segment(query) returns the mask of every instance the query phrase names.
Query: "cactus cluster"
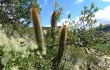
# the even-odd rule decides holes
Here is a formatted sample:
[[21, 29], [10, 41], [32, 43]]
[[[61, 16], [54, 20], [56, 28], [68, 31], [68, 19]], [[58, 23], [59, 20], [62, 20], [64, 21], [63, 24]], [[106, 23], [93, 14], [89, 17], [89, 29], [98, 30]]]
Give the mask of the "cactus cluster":
[[[47, 48], [45, 46], [43, 35], [41, 24], [39, 15], [38, 11], [36, 7], [32, 7], [31, 10], [31, 14], [34, 27], [35, 34], [36, 40], [38, 45], [41, 50], [41, 52], [43, 52], [43, 48]], [[56, 64], [59, 65], [61, 61], [63, 55], [65, 44], [66, 46], [66, 39], [67, 33], [67, 29], [66, 25], [63, 25], [61, 29], [60, 38], [59, 43], [59, 47], [57, 55], [54, 59], [53, 65], [52, 66], [56, 67], [55, 63]], [[56, 20], [57, 22], [57, 13], [54, 9], [51, 19], [51, 30], [52, 28], [51, 33], [54, 33], [52, 35], [54, 36], [55, 35], [54, 31], [57, 23]]]

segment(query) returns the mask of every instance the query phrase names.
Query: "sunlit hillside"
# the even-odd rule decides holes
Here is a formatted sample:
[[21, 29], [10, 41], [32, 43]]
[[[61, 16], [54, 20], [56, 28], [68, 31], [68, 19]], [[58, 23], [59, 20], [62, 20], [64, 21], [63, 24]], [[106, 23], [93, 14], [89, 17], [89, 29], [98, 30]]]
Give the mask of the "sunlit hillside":
[[0, 0], [0, 70], [110, 70], [110, 13], [110, 7], [109, 5], [110, 1], [108, 0], [70, 0], [66, 1], [62, 0]]

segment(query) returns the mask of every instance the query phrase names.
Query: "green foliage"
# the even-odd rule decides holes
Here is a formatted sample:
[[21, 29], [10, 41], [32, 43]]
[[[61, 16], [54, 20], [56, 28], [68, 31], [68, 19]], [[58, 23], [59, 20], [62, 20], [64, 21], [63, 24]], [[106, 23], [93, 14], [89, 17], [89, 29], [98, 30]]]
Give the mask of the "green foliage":
[[90, 27], [94, 26], [92, 25], [95, 24], [97, 22], [96, 19], [92, 19], [94, 18], [95, 18], [95, 17], [94, 13], [98, 11], [98, 9], [99, 8], [95, 7], [94, 3], [92, 3], [90, 8], [89, 8], [86, 6], [83, 7], [85, 8], [81, 11], [81, 15], [79, 19], [79, 23], [83, 25], [82, 26], [84, 29], [86, 26]]
[[57, 14], [57, 18], [55, 19], [60, 20], [61, 14], [63, 14], [63, 10], [64, 6], [59, 7], [59, 6], [58, 2], [55, 2], [53, 3], [54, 9], [55, 10]]
[[[39, 16], [40, 10], [39, 5], [37, 2], [37, 0], [30, 0], [32, 1], [28, 3], [29, 0], [25, 1], [21, 1], [17, 0], [18, 1], [9, 0], [11, 1], [7, 1], [3, 0], [5, 1], [1, 1], [1, 11], [0, 14], [3, 15], [6, 20], [0, 21], [4, 27], [4, 23], [7, 23], [5, 24], [12, 22], [17, 24], [15, 24], [10, 25], [10, 23], [7, 27], [3, 28], [8, 30], [7, 31], [5, 35], [4, 32], [0, 31], [0, 70], [4, 69], [5, 70], [51, 70], [68, 70], [75, 69], [75, 70], [79, 68], [85, 70], [91, 62], [92, 63], [95, 65], [98, 65], [99, 60], [97, 58], [95, 54], [88, 55], [82, 47], [89, 47], [97, 51], [93, 52], [99, 53], [99, 51], [105, 53], [105, 54], [109, 54], [110, 46], [110, 38], [109, 40], [110, 32], [106, 33], [101, 30], [102, 27], [104, 26], [100, 25], [100, 30], [99, 31], [95, 31], [97, 30], [92, 26], [98, 21], [96, 21], [94, 13], [99, 9], [92, 3], [90, 7], [84, 6], [84, 8], [81, 12], [80, 14], [79, 21], [77, 22], [73, 21], [73, 22], [70, 22], [70, 24], [69, 28], [68, 28], [64, 25], [61, 30], [61, 32], [59, 31], [60, 27], [58, 29], [55, 25], [54, 32], [54, 37], [51, 37], [52, 30], [50, 29], [48, 29], [46, 33], [43, 33]], [[56, 19], [55, 17], [56, 24], [59, 19], [62, 13], [63, 7], [57, 7], [59, 6], [57, 2], [55, 2], [54, 5], [54, 9], [56, 13]], [[29, 9], [32, 7], [31, 11], [34, 28], [30, 28], [26, 25], [22, 24], [24, 22], [28, 23], [29, 19]], [[8, 10], [12, 7], [13, 8], [11, 15], [14, 14], [11, 19], [7, 16], [10, 12], [8, 13], [2, 9], [3, 8], [4, 8], [3, 4], [7, 5], [6, 6], [7, 11]], [[36, 35], [37, 45], [36, 45], [34, 41], [28, 38], [34, 38]], [[69, 12], [68, 16], [68, 20], [70, 20], [71, 21], [71, 15]], [[8, 36], [13, 34], [11, 33], [16, 34], [11, 37], [6, 37]], [[41, 47], [41, 49], [45, 49], [43, 51], [39, 50], [38, 47]], [[23, 19], [25, 20], [22, 22], [18, 20]], [[46, 54], [44, 55], [42, 54], [45, 50]], [[67, 31], [67, 30], [68, 29], [68, 35], [67, 37]], [[34, 35], [34, 31], [32, 30], [35, 30], [35, 36]], [[72, 26], [72, 23], [76, 25]], [[9, 31], [7, 28], [11, 28]], [[13, 20], [9, 22], [8, 23], [9, 20]], [[26, 30], [26, 35], [24, 34], [25, 32]], [[52, 20], [53, 22], [53, 18], [52, 16]], [[37, 8], [37, 9], [35, 8], [36, 6]], [[13, 10], [17, 9], [16, 10], [16, 11]], [[26, 15], [23, 14], [26, 13]], [[16, 31], [13, 30], [16, 29]], [[54, 40], [51, 39], [54, 38]], [[67, 38], [67, 42], [66, 39], [66, 37]], [[32, 10], [33, 8], [33, 12]], [[38, 8], [38, 12], [37, 10]], [[66, 46], [67, 44], [67, 48]], [[75, 67], [76, 65], [76, 69]]]
[[97, 44], [95, 48], [96, 50], [105, 54], [109, 55], [110, 53], [109, 49], [110, 51], [110, 47], [109, 44]]
[[[98, 21], [95, 19], [95, 15], [94, 14], [98, 9], [99, 8], [95, 7], [96, 6], [92, 3], [90, 8], [89, 8], [86, 6], [84, 6], [84, 8], [81, 12], [81, 14], [79, 18], [79, 20], [80, 21], [76, 22], [77, 28], [76, 28], [70, 32], [69, 36], [70, 38], [70, 42], [71, 40], [74, 45], [75, 43], [75, 46], [86, 47], [90, 47], [91, 45], [95, 45], [95, 40], [94, 42], [95, 38], [95, 33], [96, 31], [94, 27], [92, 26]], [[71, 28], [70, 29], [71, 31]]]
[[[9, 38], [10, 36], [15, 34], [15, 31], [18, 31], [18, 32], [16, 33], [20, 33], [22, 36], [22, 34], [23, 33], [19, 32], [20, 31], [21, 31], [24, 33], [28, 31], [24, 29], [22, 29], [23, 26], [23, 28], [27, 28], [28, 25], [30, 25], [30, 15], [29, 10], [33, 4], [35, 6], [38, 8], [39, 12], [41, 11], [40, 5], [38, 4], [37, 0], [26, 0], [20, 1], [22, 0], [15, 0], [17, 1], [13, 0], [8, 0], [10, 1], [4, 0], [0, 0], [0, 15], [3, 17], [0, 17], [0, 24], [2, 24], [2, 26], [7, 34]], [[20, 30], [21, 28], [22, 30]]]
[[[41, 62], [44, 62], [44, 60], [41, 55], [39, 54], [39, 51], [37, 51], [37, 54], [34, 53], [34, 50], [38, 49], [38, 46], [34, 42], [32, 42], [32, 40], [30, 41], [30, 39], [25, 37], [26, 39], [23, 38], [17, 37], [15, 39], [13, 36], [11, 38], [7, 38], [7, 36], [4, 33], [3, 31], [0, 31], [0, 65], [1, 67], [0, 68], [2, 70], [4, 69], [4, 70], [13, 70], [15, 69], [18, 70], [18, 69], [21, 69], [21, 70], [35, 70], [36, 66], [34, 66], [35, 65], [35, 63], [41, 64]], [[37, 62], [37, 61], [41, 61], [41, 62]], [[42, 65], [44, 65], [44, 63], [42, 63]], [[41, 59], [43, 60], [41, 61]], [[2, 37], [2, 38], [1, 37]], [[35, 61], [36, 61], [36, 62]], [[45, 65], [46, 65], [46, 64]]]
[[15, 22], [19, 22], [17, 23], [22, 22], [19, 20], [23, 19], [22, 23], [29, 24], [30, 22], [30, 17], [29, 10], [33, 4], [35, 6], [39, 9], [39, 13], [41, 10], [40, 6], [37, 2], [37, 0], [22, 0], [24, 1], [16, 0], [17, 1], [12, 0], [6, 1], [7, 0], [4, 0], [0, 1], [1, 8], [0, 9], [1, 12], [0, 13], [1, 16], [4, 16], [0, 18], [2, 20], [0, 21], [2, 25], [3, 24], [6, 23], [4, 24], [8, 23], [6, 24], [11, 23], [12, 25], [12, 21], [14, 23]]

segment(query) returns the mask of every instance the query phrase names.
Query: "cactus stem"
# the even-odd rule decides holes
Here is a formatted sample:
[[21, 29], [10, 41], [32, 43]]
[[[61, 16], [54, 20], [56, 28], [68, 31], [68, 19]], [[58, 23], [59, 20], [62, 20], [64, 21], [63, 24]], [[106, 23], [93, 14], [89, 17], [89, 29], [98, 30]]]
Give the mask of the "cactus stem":
[[66, 43], [67, 32], [67, 28], [66, 25], [63, 25], [61, 31], [60, 37], [59, 46], [57, 57], [53, 59], [53, 66], [51, 67], [57, 68], [61, 62], [63, 56], [64, 50]]
[[36, 7], [33, 6], [31, 9], [31, 15], [34, 27], [35, 34], [36, 40], [40, 50], [43, 51], [44, 46], [45, 48], [44, 41], [42, 30], [41, 24], [40, 20], [39, 13]]

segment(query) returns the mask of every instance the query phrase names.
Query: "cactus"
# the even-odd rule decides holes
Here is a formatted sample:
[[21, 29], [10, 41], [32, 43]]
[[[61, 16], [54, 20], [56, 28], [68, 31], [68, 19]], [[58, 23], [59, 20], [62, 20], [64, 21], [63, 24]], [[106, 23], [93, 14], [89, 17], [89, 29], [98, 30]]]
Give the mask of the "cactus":
[[55, 28], [57, 25], [57, 13], [55, 9], [52, 14], [51, 21], [51, 39], [52, 37], [54, 41], [55, 38]]
[[59, 47], [57, 59], [56, 59], [58, 63], [60, 63], [63, 55], [64, 50], [66, 43], [67, 33], [67, 29], [66, 25], [63, 25], [62, 27], [60, 36]]
[[57, 57], [53, 59], [53, 66], [51, 67], [57, 68], [61, 61], [63, 56], [64, 50], [66, 43], [67, 33], [67, 29], [66, 25], [63, 25], [61, 31], [60, 37], [59, 46]]
[[[34, 27], [35, 34], [36, 40], [40, 50], [43, 52], [45, 52], [46, 48], [44, 42], [43, 34], [42, 29], [40, 22], [40, 19], [38, 11], [36, 8], [37, 7], [32, 7], [31, 10], [31, 15]], [[52, 67], [57, 68], [61, 61], [63, 56], [64, 50], [66, 43], [67, 29], [66, 25], [63, 25], [61, 29], [60, 39], [59, 43], [59, 47], [57, 56], [53, 59], [53, 62]], [[53, 34], [55, 34], [54, 30], [55, 30], [57, 18], [57, 13], [54, 9], [53, 15], [52, 13], [51, 23], [51, 27], [53, 31]]]
[[55, 9], [52, 14], [51, 21], [51, 27], [54, 28], [58, 25], [56, 23], [57, 19], [57, 13]]
[[36, 7], [33, 6], [31, 9], [31, 15], [34, 27], [35, 34], [36, 40], [40, 50], [43, 52], [43, 50], [45, 47], [44, 40], [43, 36], [42, 29], [40, 21], [39, 13]]

